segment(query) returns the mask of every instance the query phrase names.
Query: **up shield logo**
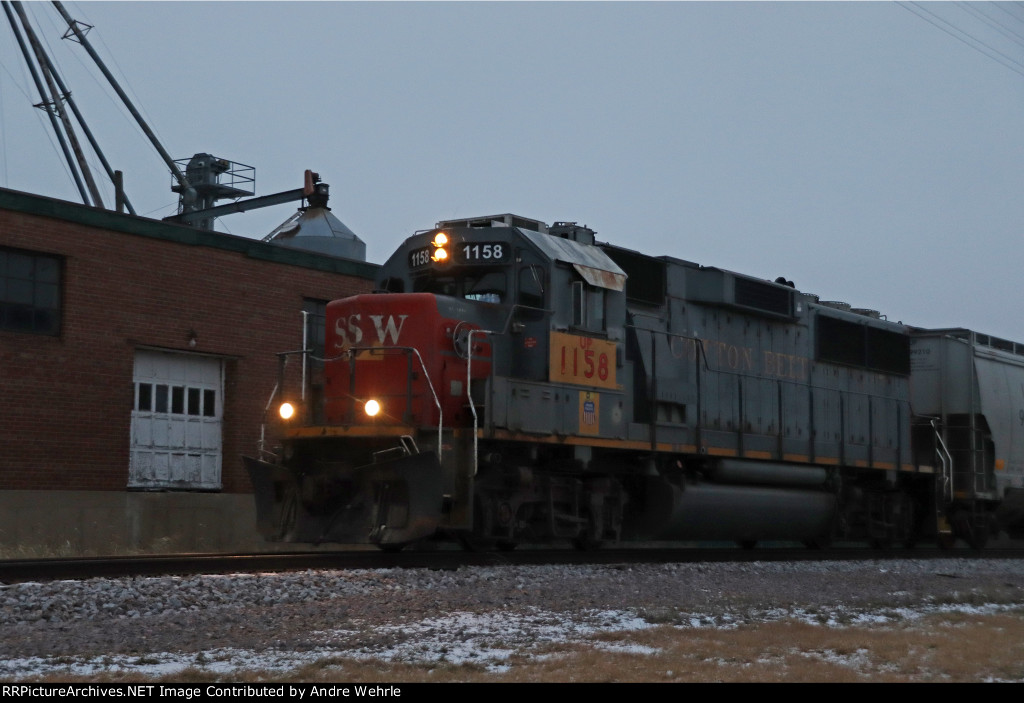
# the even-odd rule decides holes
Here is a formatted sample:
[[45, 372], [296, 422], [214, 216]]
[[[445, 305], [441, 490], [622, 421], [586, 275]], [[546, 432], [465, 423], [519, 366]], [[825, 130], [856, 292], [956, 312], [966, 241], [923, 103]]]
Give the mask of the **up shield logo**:
[[581, 391], [579, 402], [579, 434], [584, 435], [598, 435], [600, 432], [599, 422], [600, 412], [600, 394], [590, 391]]

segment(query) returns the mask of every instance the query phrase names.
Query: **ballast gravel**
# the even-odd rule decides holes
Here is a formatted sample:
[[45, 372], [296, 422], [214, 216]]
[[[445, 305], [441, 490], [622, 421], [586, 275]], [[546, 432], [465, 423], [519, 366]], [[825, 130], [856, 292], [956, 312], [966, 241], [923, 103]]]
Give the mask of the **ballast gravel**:
[[774, 562], [661, 564], [657, 565], [469, 567], [453, 571], [417, 569], [348, 570], [179, 577], [107, 578], [0, 586], [0, 679], [11, 680], [57, 672], [85, 674], [98, 668], [158, 675], [193, 666], [224, 673], [245, 668], [279, 670], [327, 657], [375, 658], [388, 661], [423, 662], [468, 659], [498, 671], [512, 653], [526, 654], [540, 643], [581, 640], [605, 631], [640, 628], [667, 622], [693, 627], [734, 627], [741, 623], [805, 617], [825, 626], [911, 617], [945, 609], [968, 608], [1007, 609], [1024, 607], [1024, 561], [965, 559], [778, 563]]

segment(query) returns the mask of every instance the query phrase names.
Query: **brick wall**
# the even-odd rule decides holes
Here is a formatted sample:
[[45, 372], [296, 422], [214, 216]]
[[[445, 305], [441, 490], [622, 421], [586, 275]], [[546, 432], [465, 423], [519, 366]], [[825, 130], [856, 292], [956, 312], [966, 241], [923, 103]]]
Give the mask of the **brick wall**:
[[[364, 264], [319, 264], [312, 256], [226, 235], [203, 233], [126, 215], [122, 216], [6, 191], [0, 198], [0, 246], [58, 255], [63, 259], [61, 335], [53, 337], [0, 330], [0, 489], [124, 490], [127, 484], [135, 350], [143, 346], [226, 357], [222, 477], [224, 492], [250, 491], [239, 456], [255, 451], [263, 411], [277, 378], [276, 352], [302, 348], [302, 298], [333, 299], [371, 290], [372, 266]], [[196, 346], [189, 347], [189, 331], [196, 332]]]

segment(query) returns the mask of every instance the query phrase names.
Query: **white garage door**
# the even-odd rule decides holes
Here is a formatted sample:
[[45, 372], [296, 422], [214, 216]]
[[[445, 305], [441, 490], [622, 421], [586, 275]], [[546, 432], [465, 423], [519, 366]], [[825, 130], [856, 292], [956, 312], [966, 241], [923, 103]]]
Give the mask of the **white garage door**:
[[135, 403], [132, 415], [129, 488], [166, 488], [192, 490], [215, 490], [221, 488], [221, 439], [223, 384], [222, 360], [202, 356], [141, 350], [136, 352], [134, 368]]

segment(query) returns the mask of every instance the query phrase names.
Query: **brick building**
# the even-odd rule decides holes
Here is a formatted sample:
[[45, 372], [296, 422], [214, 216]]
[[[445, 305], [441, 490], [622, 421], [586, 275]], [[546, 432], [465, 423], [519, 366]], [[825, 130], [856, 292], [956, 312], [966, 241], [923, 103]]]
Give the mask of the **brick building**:
[[375, 265], [0, 189], [0, 544], [2, 550], [100, 553], [160, 548], [209, 550], [257, 547], [248, 483], [239, 456], [255, 451], [265, 407], [277, 380], [276, 352], [303, 348], [303, 310], [315, 312], [328, 300], [371, 290]]

